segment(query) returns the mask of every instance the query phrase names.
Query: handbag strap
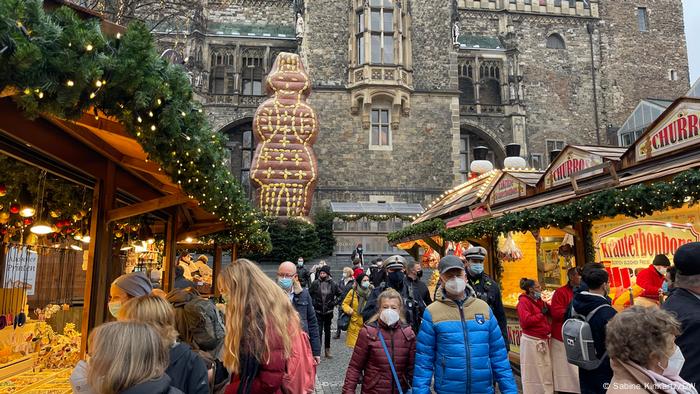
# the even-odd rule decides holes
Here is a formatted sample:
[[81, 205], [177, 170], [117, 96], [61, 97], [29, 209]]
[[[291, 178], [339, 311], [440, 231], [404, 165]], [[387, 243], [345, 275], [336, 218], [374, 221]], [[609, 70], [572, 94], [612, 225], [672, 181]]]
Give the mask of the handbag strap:
[[390, 355], [383, 336], [381, 332], [381, 328], [378, 327], [378, 336], [382, 345], [384, 351], [387, 357], [393, 377], [398, 388], [399, 394], [404, 394], [397, 374], [394, 365], [391, 355]]

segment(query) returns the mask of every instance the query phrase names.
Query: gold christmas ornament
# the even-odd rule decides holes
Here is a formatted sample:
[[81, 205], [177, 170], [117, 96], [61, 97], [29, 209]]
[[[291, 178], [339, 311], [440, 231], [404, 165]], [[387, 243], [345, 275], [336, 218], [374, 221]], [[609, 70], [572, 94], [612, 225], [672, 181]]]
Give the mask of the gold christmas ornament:
[[52, 218], [56, 218], [60, 217], [61, 213], [61, 211], [59, 210], [51, 210], [49, 213]]
[[0, 215], [0, 224], [5, 224], [9, 221], [10, 215], [9, 213], [5, 212], [1, 212]]

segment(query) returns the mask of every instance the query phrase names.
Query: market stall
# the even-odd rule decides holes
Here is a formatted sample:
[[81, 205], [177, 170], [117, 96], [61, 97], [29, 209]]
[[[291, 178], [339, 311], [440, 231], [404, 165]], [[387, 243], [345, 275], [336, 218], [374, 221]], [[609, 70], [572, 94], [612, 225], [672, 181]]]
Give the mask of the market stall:
[[[224, 166], [223, 136], [210, 130], [193, 98], [184, 71], [159, 58], [147, 29], [137, 23], [126, 29], [101, 21], [96, 14], [75, 6], [57, 8], [63, 1], [27, 2], [8, 8], [9, 2], [0, 3], [1, 16], [12, 21], [0, 27], [0, 184], [0, 257], [2, 280], [0, 298], [0, 392], [69, 392], [66, 368], [72, 368], [84, 352], [90, 330], [108, 319], [107, 304], [110, 283], [123, 272], [144, 271], [155, 286], [168, 292], [173, 282], [178, 240], [198, 239], [229, 247], [235, 257], [238, 249], [257, 250], [269, 248], [269, 236], [260, 229], [256, 212], [252, 210], [238, 184]], [[41, 5], [54, 11], [45, 15]], [[221, 265], [214, 259], [212, 269]], [[215, 284], [215, 271], [210, 280]]]

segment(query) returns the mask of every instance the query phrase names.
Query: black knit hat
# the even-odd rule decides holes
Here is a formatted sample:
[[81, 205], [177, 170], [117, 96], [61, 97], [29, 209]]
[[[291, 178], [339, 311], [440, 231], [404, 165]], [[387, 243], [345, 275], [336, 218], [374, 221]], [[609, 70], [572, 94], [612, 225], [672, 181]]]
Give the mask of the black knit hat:
[[667, 267], [671, 265], [669, 258], [665, 255], [663, 254], [659, 254], [654, 257], [652, 265], [657, 266], [667, 266]]
[[681, 275], [691, 276], [694, 275], [700, 275], [700, 242], [690, 242], [679, 247], [674, 255], [674, 264], [677, 269], [677, 273]]
[[330, 272], [331, 272], [330, 266], [328, 266], [326, 265], [319, 268], [319, 273], [322, 272], [324, 272], [330, 276]]

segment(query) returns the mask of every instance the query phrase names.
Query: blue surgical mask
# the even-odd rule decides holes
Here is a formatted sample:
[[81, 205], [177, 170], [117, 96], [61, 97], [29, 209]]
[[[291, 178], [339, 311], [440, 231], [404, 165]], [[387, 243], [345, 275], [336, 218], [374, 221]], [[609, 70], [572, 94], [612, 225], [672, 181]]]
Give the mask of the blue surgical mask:
[[541, 292], [535, 292], [534, 294], [534, 298], [538, 300], [541, 299]]
[[278, 277], [277, 282], [280, 287], [285, 290], [289, 290], [292, 286], [293, 282], [292, 278], [280, 277]]
[[484, 264], [482, 263], [470, 263], [469, 269], [472, 274], [477, 275], [478, 275], [484, 272]]
[[108, 305], [109, 311], [112, 316], [116, 318], [118, 318], [119, 313], [122, 305], [121, 302], [109, 302]]
[[366, 281], [368, 282], [363, 282], [361, 283], [361, 287], [365, 289], [369, 288], [370, 284], [370, 282]]

